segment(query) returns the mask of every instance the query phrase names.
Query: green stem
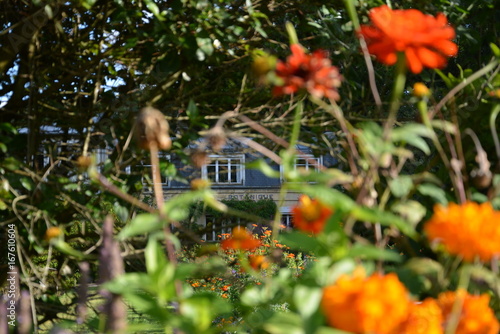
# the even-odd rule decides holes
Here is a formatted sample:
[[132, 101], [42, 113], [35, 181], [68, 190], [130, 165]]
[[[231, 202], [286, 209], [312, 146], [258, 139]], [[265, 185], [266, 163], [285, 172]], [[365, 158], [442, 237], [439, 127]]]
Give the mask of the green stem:
[[454, 188], [459, 199], [461, 203], [465, 202], [466, 198], [463, 183], [461, 177], [455, 169], [453, 169], [451, 163], [446, 154], [439, 140], [437, 135], [434, 131], [430, 119], [427, 105], [427, 101], [422, 99], [417, 103], [417, 107], [420, 113], [421, 118], [423, 123], [428, 129], [432, 131], [431, 138], [445, 166], [449, 171], [455, 175], [454, 178], [451, 174], [451, 179], [454, 184]]
[[497, 104], [494, 108], [491, 114], [489, 122], [490, 124], [490, 128], [491, 130], [497, 156], [498, 159], [500, 159], [500, 144], [497, 133], [495, 124], [496, 120], [497, 117], [500, 112], [500, 104]]
[[385, 126], [385, 138], [387, 139], [390, 132], [396, 120], [398, 111], [401, 103], [401, 98], [403, 94], [406, 81], [406, 59], [404, 53], [398, 53], [396, 67], [395, 77], [389, 113]]
[[303, 112], [303, 101], [299, 101], [295, 109], [295, 113], [294, 118], [292, 131], [290, 139], [289, 148], [292, 152], [295, 152], [300, 132], [300, 129]]
[[[459, 321], [463, 306], [465, 296], [461, 298], [458, 294], [454, 302], [450, 316], [449, 316], [445, 330], [445, 334], [454, 334], [458, 326]], [[457, 295], [459, 290], [463, 290], [467, 291], [467, 287], [468, 287], [471, 275], [471, 267], [467, 265], [463, 267], [460, 274], [459, 279], [457, 290]]]
[[354, 2], [354, 0], [344, 0], [344, 3], [346, 7], [348, 14], [353, 24], [355, 31], [357, 31], [360, 27], [360, 25], [357, 13]]

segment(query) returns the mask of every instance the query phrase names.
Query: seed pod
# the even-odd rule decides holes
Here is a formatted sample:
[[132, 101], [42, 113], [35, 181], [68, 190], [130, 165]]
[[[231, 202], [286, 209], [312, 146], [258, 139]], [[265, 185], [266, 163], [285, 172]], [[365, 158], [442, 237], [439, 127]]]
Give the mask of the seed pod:
[[171, 146], [171, 140], [169, 134], [169, 125], [164, 116], [160, 111], [152, 107], [145, 107], [140, 112], [136, 121], [136, 128], [135, 130], [139, 146], [144, 149], [151, 149], [153, 143], [161, 150], [168, 150]]
[[204, 165], [208, 163], [208, 155], [206, 152], [199, 150], [195, 150], [191, 155], [191, 160], [193, 164], [196, 168], [200, 168]]
[[227, 141], [226, 135], [222, 128], [220, 127], [214, 127], [214, 128], [210, 130], [206, 137], [208, 141], [214, 152], [218, 152], [222, 150], [222, 149], [226, 144], [226, 139]]

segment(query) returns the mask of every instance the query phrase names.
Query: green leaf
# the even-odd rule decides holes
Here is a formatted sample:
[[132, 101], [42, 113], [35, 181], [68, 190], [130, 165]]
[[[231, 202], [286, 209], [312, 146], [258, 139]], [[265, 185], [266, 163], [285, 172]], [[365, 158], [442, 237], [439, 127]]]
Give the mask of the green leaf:
[[417, 234], [412, 226], [408, 222], [393, 214], [389, 212], [383, 211], [373, 208], [358, 207], [351, 211], [351, 214], [356, 218], [362, 221], [366, 221], [374, 223], [379, 223], [386, 226], [393, 226], [399, 229], [403, 233], [412, 238], [417, 238]]
[[416, 201], [411, 200], [406, 202], [398, 202], [394, 204], [391, 208], [391, 210], [410, 222], [414, 227], [420, 222], [427, 212], [426, 208], [423, 205]]
[[443, 205], [447, 205], [448, 201], [446, 197], [446, 192], [441, 188], [433, 184], [425, 183], [427, 184], [422, 184], [417, 186], [417, 191], [422, 195], [431, 197], [433, 200]]
[[366, 245], [356, 244], [348, 251], [348, 256], [365, 260], [379, 260], [397, 262], [401, 262], [402, 260], [401, 256], [397, 253], [393, 251], [385, 249], [380, 249], [373, 245]]
[[278, 236], [280, 243], [284, 244], [291, 248], [296, 250], [300, 250], [310, 252], [316, 252], [320, 246], [318, 242], [315, 237], [312, 237], [298, 231], [294, 231], [289, 233], [283, 233]]
[[71, 247], [69, 244], [62, 240], [57, 238], [55, 238], [51, 240], [51, 242], [56, 249], [62, 253], [80, 260], [91, 258], [91, 256], [85, 254]]
[[128, 219], [129, 215], [129, 211], [126, 207], [119, 204], [119, 202], [115, 202], [113, 206], [114, 214], [115, 212], [116, 216], [121, 220], [119, 221], [126, 222]]
[[14, 171], [19, 169], [21, 165], [21, 164], [19, 161], [12, 157], [6, 157], [1, 164], [3, 167], [11, 171]]
[[187, 218], [189, 215], [191, 204], [201, 200], [206, 196], [210, 194], [209, 190], [203, 189], [205, 190], [193, 191], [189, 191], [178, 195], [171, 198], [166, 202], [164, 204], [163, 211], [168, 221], [181, 221]]
[[134, 293], [140, 289], [144, 289], [148, 290], [152, 286], [152, 282], [150, 276], [144, 273], [128, 273], [121, 275], [112, 280], [107, 282], [102, 285], [105, 289], [113, 293], [118, 294], [126, 295], [127, 294]]
[[299, 285], [295, 287], [293, 296], [294, 304], [300, 314], [304, 318], [308, 318], [318, 309], [323, 293], [321, 287], [311, 287], [303, 285]]
[[282, 312], [275, 313], [270, 319], [269, 318], [263, 326], [266, 331], [271, 334], [306, 334], [303, 329], [302, 322], [299, 315], [290, 312], [286, 313]]
[[426, 154], [429, 155], [431, 151], [428, 144], [422, 137], [432, 138], [433, 134], [432, 130], [428, 128], [422, 124], [407, 124], [393, 130], [391, 137], [395, 142], [404, 142], [417, 148], [421, 150]]
[[154, 275], [161, 270], [167, 265], [167, 259], [165, 253], [164, 248], [160, 247], [159, 242], [153, 238], [149, 238], [148, 243], [145, 249], [145, 256], [147, 273], [150, 275]]
[[26, 177], [21, 177], [23, 178], [20, 178], [21, 185], [27, 190], [29, 191], [32, 190], [32, 183], [31, 179], [30, 179]]
[[164, 305], [161, 305], [155, 297], [145, 292], [141, 291], [137, 291], [133, 293], [125, 293], [125, 297], [128, 303], [133, 309], [150, 316], [161, 323], [165, 324], [172, 316], [167, 310]]
[[1, 200], [0, 201], [0, 210], [6, 210], [8, 208], [5, 202]]
[[496, 44], [492, 43], [490, 43], [490, 47], [494, 55], [498, 58], [500, 58], [500, 49]]
[[161, 14], [159, 8], [153, 0], [144, 0], [145, 3], [147, 7], [156, 18], [160, 21], [164, 21], [165, 19]]
[[316, 185], [296, 183], [289, 183], [285, 185], [290, 189], [295, 190], [313, 197], [320, 199], [325, 204], [337, 209], [344, 211], [348, 211], [352, 210], [355, 206], [355, 201], [345, 194], [335, 189], [327, 187], [323, 185]]
[[397, 178], [393, 179], [388, 182], [389, 187], [394, 196], [398, 197], [399, 198], [407, 196], [413, 187], [413, 181], [411, 177], [406, 175], [399, 175]]
[[142, 213], [137, 215], [129, 224], [124, 227], [122, 231], [118, 235], [118, 239], [123, 240], [132, 236], [149, 233], [160, 229], [163, 227], [163, 223], [157, 214]]
[[196, 41], [199, 48], [202, 52], [208, 56], [212, 55], [214, 51], [214, 50], [211, 38], [197, 37], [196, 36]]
[[230, 304], [213, 293], [198, 293], [182, 301], [180, 307], [181, 314], [189, 320], [190, 327], [193, 326], [191, 333], [202, 333], [210, 327], [214, 319], [217, 314], [222, 314], [231, 312], [232, 308]]

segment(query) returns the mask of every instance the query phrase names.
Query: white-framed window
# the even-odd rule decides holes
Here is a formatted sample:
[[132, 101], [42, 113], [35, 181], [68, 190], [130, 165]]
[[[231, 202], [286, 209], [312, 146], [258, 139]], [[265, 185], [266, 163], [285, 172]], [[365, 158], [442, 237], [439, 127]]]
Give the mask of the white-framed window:
[[244, 184], [244, 155], [209, 155], [210, 162], [202, 167], [202, 178], [210, 180], [214, 184], [224, 185], [239, 184]]
[[[137, 173], [142, 175], [142, 181], [146, 191], [152, 191], [153, 186], [152, 167], [151, 162], [149, 158], [146, 158], [137, 164], [133, 166], [128, 166], [127, 173]], [[171, 154], [160, 153], [159, 155], [160, 169], [160, 182], [163, 188], [166, 188], [170, 186], [171, 178], [167, 177], [161, 170], [165, 168], [164, 164], [169, 164], [171, 160]]]
[[227, 233], [231, 233], [233, 227], [240, 224], [240, 218], [236, 217], [230, 218], [217, 218], [208, 214], [205, 218], [205, 223], [206, 231], [204, 237], [205, 241], [210, 242], [219, 242], [221, 239], [221, 234]]
[[291, 207], [283, 207], [280, 209], [281, 215], [281, 224], [283, 228], [288, 229], [293, 227], [293, 217], [291, 211]]
[[[324, 163], [322, 157], [316, 157], [311, 154], [300, 154], [295, 157], [295, 160], [293, 168], [296, 169], [300, 169], [312, 172], [317, 172], [320, 170], [320, 166]], [[284, 173], [283, 166], [280, 165], [280, 168], [281, 180], [284, 180]]]

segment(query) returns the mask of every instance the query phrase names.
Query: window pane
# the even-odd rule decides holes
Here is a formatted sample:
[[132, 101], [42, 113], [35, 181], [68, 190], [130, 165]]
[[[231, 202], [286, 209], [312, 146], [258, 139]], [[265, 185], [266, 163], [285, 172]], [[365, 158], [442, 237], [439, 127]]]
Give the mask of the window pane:
[[227, 162], [224, 164], [219, 163], [219, 183], [228, 183], [229, 181], [229, 176]]
[[231, 175], [230, 173], [231, 182], [233, 183], [237, 183], [239, 181], [238, 178], [238, 166], [234, 165], [231, 165], [230, 169]]
[[216, 166], [214, 165], [208, 165], [207, 168], [207, 179], [213, 182], [216, 182]]

